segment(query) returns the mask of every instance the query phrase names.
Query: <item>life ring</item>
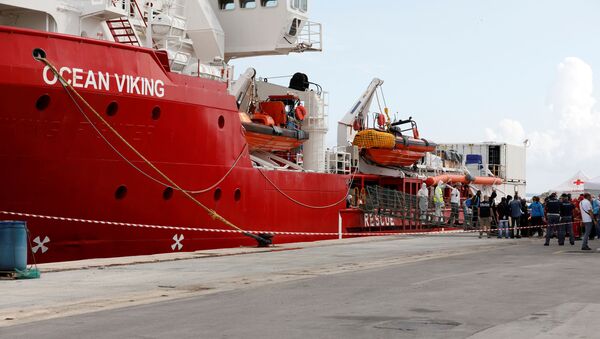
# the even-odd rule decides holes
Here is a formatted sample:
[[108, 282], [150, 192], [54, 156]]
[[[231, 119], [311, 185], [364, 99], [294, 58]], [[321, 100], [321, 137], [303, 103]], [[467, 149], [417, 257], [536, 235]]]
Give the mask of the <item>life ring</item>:
[[385, 115], [382, 114], [378, 114], [377, 117], [377, 122], [380, 127], [383, 127], [385, 124], [386, 120]]
[[303, 121], [305, 118], [307, 114], [307, 111], [305, 107], [301, 105], [298, 105], [295, 110], [295, 114], [296, 118], [300, 121]]

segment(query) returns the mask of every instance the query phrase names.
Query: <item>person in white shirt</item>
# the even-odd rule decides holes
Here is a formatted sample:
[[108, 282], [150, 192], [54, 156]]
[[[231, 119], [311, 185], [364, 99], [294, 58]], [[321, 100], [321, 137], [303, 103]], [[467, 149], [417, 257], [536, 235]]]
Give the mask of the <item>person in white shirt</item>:
[[451, 191], [450, 195], [451, 213], [448, 222], [449, 225], [459, 224], [459, 218], [460, 196], [460, 192], [458, 188], [450, 186]]
[[593, 224], [594, 217], [592, 204], [591, 199], [591, 195], [588, 193], [584, 194], [584, 199], [580, 203], [580, 208], [582, 220], [583, 225], [585, 229], [582, 246], [582, 250], [592, 250], [588, 246], [588, 242], [591, 231]]

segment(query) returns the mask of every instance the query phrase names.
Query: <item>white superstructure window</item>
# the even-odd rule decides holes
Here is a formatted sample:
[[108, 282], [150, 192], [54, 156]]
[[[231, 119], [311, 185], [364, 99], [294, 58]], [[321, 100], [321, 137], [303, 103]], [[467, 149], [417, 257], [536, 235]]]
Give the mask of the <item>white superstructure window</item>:
[[302, 11], [305, 12], [307, 11], [308, 1], [309, 0], [291, 0], [291, 5], [293, 9], [297, 9]]
[[240, 0], [240, 7], [243, 8], [251, 9], [256, 8], [256, 0]]
[[276, 7], [278, 4], [278, 0], [261, 0], [261, 6], [264, 7], [270, 7], [268, 8]]
[[234, 10], [235, 8], [235, 0], [219, 0], [219, 8], [222, 10]]

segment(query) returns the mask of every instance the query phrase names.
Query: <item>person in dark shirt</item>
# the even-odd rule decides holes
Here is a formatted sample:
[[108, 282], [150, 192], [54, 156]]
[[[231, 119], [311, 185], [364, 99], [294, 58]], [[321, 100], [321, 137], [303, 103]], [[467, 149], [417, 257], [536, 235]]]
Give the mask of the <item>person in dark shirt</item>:
[[498, 238], [502, 238], [503, 233], [505, 234], [505, 238], [508, 239], [509, 237], [509, 223], [508, 216], [509, 214], [508, 209], [507, 198], [502, 196], [501, 201], [497, 206], [498, 222]]
[[526, 201], [523, 197], [520, 201], [521, 201], [521, 209], [523, 213], [522, 212], [520, 223], [522, 230], [521, 234], [525, 237], [529, 237], [533, 234], [532, 229], [529, 228], [529, 219], [530, 215]]
[[515, 193], [514, 199], [509, 203], [511, 226], [513, 229], [513, 238], [521, 238], [521, 216], [523, 213], [521, 209], [521, 201], [518, 195]]
[[575, 207], [567, 196], [563, 194], [562, 201], [560, 207], [560, 224], [558, 228], [558, 238], [559, 246], [563, 246], [565, 239], [565, 231], [569, 232], [569, 240], [571, 245], [574, 245], [573, 224], [573, 214]]
[[478, 219], [479, 207], [481, 200], [481, 191], [477, 190], [476, 195], [472, 198], [471, 205], [473, 215], [472, 216], [472, 227], [476, 229], [478, 228]]
[[478, 211], [480, 230], [479, 238], [482, 238], [483, 233], [487, 233], [487, 238], [491, 237], [490, 231], [492, 214], [491, 213], [491, 204], [488, 196], [484, 196], [483, 200], [479, 204], [479, 211]]
[[557, 225], [560, 221], [560, 212], [561, 202], [557, 198], [556, 193], [552, 193], [545, 201], [545, 205], [547, 220], [548, 225], [547, 226], [546, 238], [544, 246], [549, 246], [550, 240], [555, 232], [557, 232]]

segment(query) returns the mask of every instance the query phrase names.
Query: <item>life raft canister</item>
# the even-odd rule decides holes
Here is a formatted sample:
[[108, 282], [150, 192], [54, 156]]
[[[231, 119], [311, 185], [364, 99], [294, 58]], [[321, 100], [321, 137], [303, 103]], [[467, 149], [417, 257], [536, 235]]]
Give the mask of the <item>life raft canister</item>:
[[295, 114], [296, 118], [300, 121], [303, 121], [305, 118], [307, 114], [307, 111], [305, 107], [301, 105], [298, 105], [295, 110]]
[[384, 126], [386, 121], [385, 117], [386, 116], [382, 114], [378, 114], [377, 117], [377, 122], [380, 127], [382, 127]]

